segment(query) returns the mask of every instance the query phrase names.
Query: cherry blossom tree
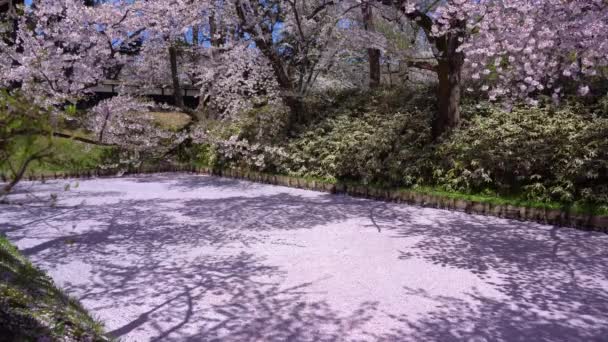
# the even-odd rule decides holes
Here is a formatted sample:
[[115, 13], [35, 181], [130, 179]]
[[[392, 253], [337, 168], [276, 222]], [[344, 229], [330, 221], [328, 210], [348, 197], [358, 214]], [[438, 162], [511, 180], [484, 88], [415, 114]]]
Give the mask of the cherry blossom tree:
[[[156, 104], [125, 95], [120, 95], [110, 99], [102, 101], [92, 109], [86, 125], [97, 137], [98, 141], [104, 144], [112, 146], [120, 146], [124, 150], [137, 157], [144, 155], [148, 157], [162, 155], [173, 147], [181, 143], [188, 137], [186, 132], [173, 132], [160, 128], [154, 121], [153, 117], [148, 113]], [[141, 157], [136, 159], [141, 162]]]
[[321, 72], [326, 70], [332, 65], [335, 54], [340, 50], [336, 44], [340, 41], [336, 36], [337, 21], [342, 13], [334, 1], [328, 0], [305, 1], [299, 0], [277, 0], [260, 2], [251, 0], [233, 0], [239, 23], [239, 28], [254, 42], [256, 46], [269, 61], [271, 65], [284, 102], [291, 110], [293, 123], [301, 121], [302, 110], [302, 97], [308, 93]]
[[438, 82], [437, 100], [438, 104], [438, 111], [432, 127], [433, 135], [438, 137], [450, 129], [457, 126], [460, 120], [460, 103], [462, 83], [462, 72], [465, 60], [465, 53], [461, 47], [471, 36], [479, 21], [484, 19], [487, 0], [461, 0], [433, 1], [429, 4], [425, 2], [405, 0], [391, 3], [416, 25], [422, 29], [425, 39], [430, 43], [436, 63], [410, 61], [407, 65], [432, 71], [437, 74]]
[[[54, 108], [55, 123], [70, 115], [63, 110], [68, 104], [74, 105], [92, 94], [92, 90], [100, 81], [130, 72], [141, 86], [153, 87], [169, 79], [175, 91], [179, 91], [183, 79], [200, 85], [205, 96], [213, 96], [222, 111], [232, 113], [245, 110], [250, 104], [240, 100], [257, 96], [274, 97], [272, 72], [264, 57], [228, 25], [221, 28], [204, 27], [209, 22], [225, 22], [230, 6], [212, 7], [216, 3], [204, 1], [116, 1], [97, 3], [93, 7], [78, 0], [49, 0], [24, 9], [25, 14], [18, 22], [19, 29], [15, 38], [8, 42], [2, 42], [0, 56], [2, 60], [0, 82], [4, 85], [17, 81], [20, 85], [19, 91], [32, 101], [46, 108]], [[115, 146], [127, 152], [128, 160], [138, 155], [164, 155], [188, 139], [197, 127], [190, 125], [178, 132], [170, 132], [159, 127], [146, 112], [151, 108], [150, 104], [131, 94], [123, 94], [100, 103], [89, 111], [83, 125], [95, 134], [95, 139], [77, 138], [55, 129], [52, 135], [72, 138], [89, 143]], [[213, 42], [211, 47], [193, 43], [193, 27], [198, 27], [197, 37]], [[134, 41], [142, 46], [136, 54], [123, 53]], [[151, 71], [147, 76], [142, 70]], [[198, 118], [192, 114], [193, 122]]]
[[476, 34], [461, 47], [466, 54], [466, 62], [467, 72], [473, 80], [480, 80], [490, 99], [524, 99], [533, 104], [537, 102], [535, 96], [539, 94], [549, 94], [558, 100], [568, 84], [578, 84], [578, 94], [585, 96], [589, 91], [588, 80], [596, 76], [608, 66], [608, 2], [601, 0], [571, 1], [547, 0], [540, 1], [505, 0], [488, 3], [485, 19], [478, 24]]
[[13, 46], [3, 43], [1, 52], [4, 59], [12, 61], [0, 66], [2, 73], [0, 82], [5, 83], [18, 81], [21, 85], [21, 90], [38, 103], [46, 105], [55, 105], [67, 102], [74, 103], [88, 94], [99, 81], [105, 78], [107, 72], [118, 65], [124, 63], [124, 58], [118, 51], [123, 42], [128, 39], [128, 33], [120, 25], [129, 11], [119, 4], [103, 5], [93, 8], [85, 6], [80, 2], [68, 0], [50, 0], [39, 4], [27, 12], [19, 21], [19, 29]]
[[201, 89], [199, 110], [204, 113], [207, 117], [215, 119], [236, 119], [238, 115], [249, 110], [254, 106], [260, 106], [268, 104], [280, 104], [279, 88], [270, 64], [264, 55], [257, 50], [241, 43], [219, 54], [210, 53], [198, 67], [196, 77], [198, 85]]
[[180, 47], [184, 45], [184, 37], [186, 33], [196, 27], [200, 27], [205, 21], [205, 16], [209, 14], [211, 2], [202, 0], [153, 0], [149, 1], [135, 2], [131, 9], [138, 15], [129, 16], [128, 25], [134, 31], [145, 29], [146, 36], [145, 38], [146, 52], [155, 51], [155, 52], [166, 51], [172, 86], [174, 94], [175, 105], [183, 111], [188, 112], [184, 104], [182, 94], [182, 81], [180, 80], [179, 61], [181, 51]]
[[[26, 9], [19, 21], [19, 28], [13, 42], [1, 42], [0, 58], [7, 63], [0, 64], [0, 84], [9, 85], [16, 82], [20, 85], [18, 92], [25, 98], [43, 108], [53, 109], [50, 121], [56, 124], [51, 134], [57, 137], [74, 139], [87, 143], [103, 145], [113, 145], [121, 148], [140, 151], [144, 147], [149, 148], [163, 136], [145, 116], [137, 118], [135, 110], [147, 110], [140, 100], [132, 97], [120, 97], [101, 103], [89, 112], [84, 124], [95, 131], [102, 127], [99, 139], [75, 137], [61, 131], [58, 124], [71, 115], [63, 109], [74, 105], [92, 95], [92, 88], [129, 62], [128, 56], [121, 53], [121, 49], [135, 38], [129, 24], [129, 16], [138, 14], [132, 4], [117, 1], [99, 4], [93, 7], [76, 0], [48, 0]], [[23, 134], [36, 134], [36, 132], [23, 132]], [[108, 116], [110, 109], [116, 113]], [[176, 138], [174, 144], [181, 140]], [[145, 130], [142, 125], [148, 126]]]
[[[438, 113], [432, 125], [436, 138], [458, 125], [460, 118], [460, 97], [465, 81], [486, 91], [490, 99], [523, 98], [533, 103], [536, 95], [547, 92], [558, 99], [566, 84], [578, 83], [580, 95], [589, 91], [585, 81], [607, 67], [608, 4], [601, 0], [450, 0], [440, 1], [388, 0], [377, 1], [287, 0], [256, 1], [250, 0], [193, 0], [105, 1], [89, 3], [81, 0], [52, 0], [37, 2], [35, 7], [19, 10], [14, 1], [0, 0], [3, 16], [18, 23], [15, 30], [0, 41], [0, 85], [19, 84], [20, 91], [41, 106], [61, 109], [88, 97], [95, 86], [104, 79], [122, 77], [144, 89], [166, 84], [174, 90], [175, 104], [197, 121], [201, 116], [184, 107], [181, 88], [185, 82], [201, 87], [200, 109], [215, 118], [231, 117], [256, 105], [280, 99], [292, 110], [291, 124], [302, 120], [302, 99], [310, 93], [319, 77], [340, 63], [350, 65], [356, 53], [368, 52], [373, 86], [379, 82], [378, 62], [380, 54], [394, 48], [373, 26], [381, 20], [401, 24], [406, 19], [418, 28], [431, 50], [435, 62], [408, 60], [407, 65], [435, 72], [438, 80]], [[134, 92], [106, 102], [90, 111], [88, 122], [103, 144], [120, 144], [134, 149], [140, 143], [127, 141], [131, 136], [141, 140], [144, 135], [126, 133], [120, 127], [131, 125], [134, 132], [148, 132], [150, 141], [159, 142], [151, 136], [158, 133], [150, 120], [141, 120], [151, 127], [144, 129], [126, 119], [128, 113], [149, 108]], [[18, 10], [24, 13], [20, 18], [14, 15]], [[346, 82], [349, 77], [345, 74], [340, 77]], [[111, 109], [117, 115], [107, 115]]]
[[[460, 101], [464, 77], [481, 84], [481, 90], [486, 91], [490, 99], [505, 98], [520, 98], [535, 104], [534, 96], [550, 88], [555, 99], [559, 97], [565, 79], [580, 81], [586, 77], [596, 75], [599, 68], [606, 66], [608, 23], [608, 2], [601, 0], [575, 0], [571, 1], [553, 0], [459, 0], [434, 1], [398, 0], [380, 2], [393, 7], [421, 29], [433, 52], [435, 63], [409, 61], [407, 65], [436, 72], [438, 80], [438, 112], [433, 124], [433, 134], [437, 137], [459, 124], [460, 118]], [[588, 87], [583, 83], [580, 87], [580, 94], [588, 93]]]

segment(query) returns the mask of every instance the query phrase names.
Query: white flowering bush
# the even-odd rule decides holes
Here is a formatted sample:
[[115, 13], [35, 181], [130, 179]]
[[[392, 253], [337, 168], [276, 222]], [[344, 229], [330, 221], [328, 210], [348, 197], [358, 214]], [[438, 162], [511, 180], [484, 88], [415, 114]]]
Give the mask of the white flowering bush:
[[473, 116], [465, 125], [446, 141], [438, 146], [435, 157], [437, 162], [433, 181], [451, 190], [464, 191], [475, 191], [492, 190], [505, 194], [524, 193], [530, 200], [571, 202], [577, 200], [604, 203], [608, 203], [607, 191], [608, 179], [608, 142], [605, 138], [608, 134], [608, 119], [577, 113], [569, 107], [555, 109], [548, 107], [516, 107], [509, 113], [493, 106], [487, 116], [479, 115]]
[[409, 92], [410, 96], [394, 96], [404, 94], [403, 89], [388, 91], [381, 91], [377, 93], [348, 92], [335, 94], [328, 100], [318, 97], [312, 97], [306, 106], [307, 114], [311, 121], [299, 128], [299, 132], [294, 136], [287, 135], [285, 129], [286, 113], [283, 107], [263, 107], [244, 115], [229, 134], [233, 134], [233, 140], [216, 150], [218, 162], [224, 165], [227, 161], [232, 165], [242, 165], [269, 171], [324, 178], [336, 178], [388, 184], [396, 184], [407, 178], [412, 185], [420, 176], [421, 172], [415, 162], [430, 141], [429, 121], [432, 111], [426, 92]]
[[269, 145], [278, 144], [285, 141], [288, 128], [287, 125], [289, 109], [284, 106], [279, 104], [267, 105], [252, 109], [241, 114], [238, 123], [240, 138]]
[[210, 166], [237, 168], [242, 168], [262, 171], [277, 172], [277, 166], [283, 165], [283, 160], [286, 156], [283, 148], [266, 143], [248, 140], [243, 134], [239, 122], [232, 122], [208, 120], [193, 128], [190, 137], [191, 144], [180, 151], [180, 160]]
[[[441, 141], [433, 141], [429, 126], [434, 110], [433, 102], [427, 91], [417, 89], [402, 91], [381, 91], [373, 93], [348, 92], [334, 95], [332, 101], [315, 103], [307, 109], [320, 112], [311, 114], [312, 121], [301, 128], [295, 136], [281, 135], [272, 130], [255, 130], [255, 126], [246, 118], [224, 131], [224, 141], [209, 152], [214, 155], [216, 165], [240, 166], [252, 169], [284, 173], [300, 176], [352, 181], [390, 186], [435, 186], [451, 191], [474, 193], [486, 192], [503, 195], [523, 196], [533, 201], [584, 202], [604, 205], [608, 203], [608, 116], [602, 114], [602, 99], [589, 103], [578, 102], [553, 108], [549, 103], [538, 107], [519, 105], [508, 111], [497, 105], [468, 99], [463, 109], [464, 124]], [[416, 94], [408, 99], [405, 93]]]
[[367, 183], [396, 184], [406, 180], [411, 184], [421, 175], [416, 163], [425, 147], [430, 141], [429, 117], [428, 112], [412, 111], [412, 112], [388, 114], [375, 112], [368, 112], [357, 115], [342, 114], [324, 121], [288, 144], [287, 168], [296, 175], [361, 181]]

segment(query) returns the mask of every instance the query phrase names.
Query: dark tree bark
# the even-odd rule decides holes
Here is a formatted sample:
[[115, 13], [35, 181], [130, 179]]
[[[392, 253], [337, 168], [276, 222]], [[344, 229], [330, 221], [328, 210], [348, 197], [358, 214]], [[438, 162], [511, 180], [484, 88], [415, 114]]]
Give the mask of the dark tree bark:
[[[23, 46], [17, 41], [17, 37], [19, 26], [19, 15], [17, 11], [17, 7], [24, 4], [25, 0], [8, 0], [4, 2], [0, 1], [0, 25], [6, 24], [10, 29], [0, 34], [0, 40], [12, 48], [14, 46], [19, 53], [23, 52]], [[21, 82], [15, 81], [11, 81], [6, 89], [11, 91], [21, 87]], [[15, 61], [12, 61], [13, 66], [17, 66], [19, 64]]]
[[269, 61], [281, 92], [281, 96], [284, 104], [290, 109], [290, 115], [287, 124], [287, 130], [291, 130], [294, 124], [301, 121], [303, 110], [303, 104], [298, 95], [297, 86], [290, 76], [287, 63], [274, 46], [271, 38], [273, 27], [265, 25], [261, 25], [261, 32], [255, 28], [255, 24], [250, 23], [241, 2], [237, 0], [237, 5], [236, 7], [242, 31], [249, 34], [261, 52]]
[[[301, 15], [295, 3], [290, 1], [260, 2], [253, 0], [235, 0], [237, 14], [239, 21], [239, 27], [241, 34], [247, 34], [249, 38], [253, 40], [260, 51], [269, 61], [278, 85], [280, 89], [283, 102], [290, 110], [290, 117], [287, 129], [291, 131], [293, 124], [303, 122], [305, 118], [304, 104], [302, 98], [309, 89], [310, 84], [314, 79], [314, 73], [317, 62], [309, 58], [307, 53], [314, 45], [314, 41], [305, 39], [301, 23], [302, 19], [311, 20], [316, 20], [317, 16], [322, 14], [328, 7], [336, 5], [334, 1], [327, 1], [312, 9], [309, 15]], [[276, 45], [273, 38], [273, 32], [276, 28], [276, 24], [281, 22], [285, 11], [290, 11], [295, 19], [296, 33], [300, 39], [294, 48], [302, 53], [302, 58], [294, 58], [285, 53], [290, 49], [284, 49]], [[267, 19], [260, 22], [251, 22], [248, 11], [252, 13], [255, 18], [263, 12]]]
[[380, 86], [381, 82], [381, 77], [380, 60], [381, 52], [377, 49], [369, 48], [368, 51], [369, 64], [370, 72], [370, 79], [369, 84], [370, 88], [376, 88]]
[[31, 162], [45, 158], [50, 156], [49, 149], [50, 151], [50, 146], [48, 146], [42, 150], [31, 155], [26, 158], [21, 165], [18, 170], [13, 170], [13, 176], [11, 181], [3, 187], [0, 191], [0, 195], [4, 195], [10, 193], [15, 186], [22, 180]]
[[438, 110], [432, 124], [432, 129], [433, 137], [438, 138], [460, 124], [461, 76], [464, 60], [464, 54], [458, 49], [465, 37], [466, 21], [462, 20], [454, 20], [451, 24], [452, 30], [444, 35], [436, 37], [432, 33], [433, 19], [428, 15], [417, 10], [406, 14], [409, 19], [414, 20], [423, 30], [427, 39], [436, 49], [435, 53], [436, 65], [431, 65], [428, 63], [412, 62], [408, 63], [409, 66], [418, 67], [436, 72], [439, 82], [437, 92]]
[[[380, 50], [372, 48], [368, 48], [369, 76], [369, 87], [373, 89], [380, 86], [381, 78], [380, 59], [381, 55]], [[363, 17], [363, 21], [364, 27], [366, 31], [375, 31], [372, 8], [368, 3], [363, 3], [361, 7]]]
[[217, 36], [218, 34], [217, 28], [217, 24], [215, 18], [213, 14], [209, 16], [209, 32], [210, 38], [209, 36], [211, 46], [215, 47], [219, 47], [220, 40], [219, 40]]
[[440, 61], [437, 67], [437, 72], [439, 80], [438, 89], [438, 112], [433, 124], [432, 131], [435, 138], [439, 137], [445, 132], [454, 128], [459, 124], [460, 120], [461, 77], [462, 61], [458, 56], [453, 56], [453, 58], [445, 61]]
[[198, 25], [195, 25], [192, 30], [192, 44], [193, 46], [197, 46], [199, 45], [199, 41], [200, 29]]
[[0, 21], [3, 21], [13, 27], [7, 31], [9, 32], [4, 32], [0, 37], [7, 45], [12, 46], [16, 39], [18, 27], [18, 22], [19, 20], [17, 11], [17, 7], [24, 4], [24, 0], [8, 0], [4, 2], [0, 0]]
[[212, 12], [209, 17], [209, 33], [210, 37], [209, 38], [211, 46], [219, 48], [224, 44], [226, 40], [226, 36], [235, 33], [230, 31], [232, 29], [225, 27], [221, 22], [221, 18], [219, 24], [215, 14]]
[[459, 49], [462, 41], [464, 41], [464, 33], [466, 26], [466, 22], [462, 21], [452, 23], [454, 31], [443, 36], [435, 38], [434, 43], [439, 53], [436, 57], [438, 62], [437, 69], [437, 75], [439, 80], [438, 89], [438, 113], [433, 125], [433, 135], [436, 139], [446, 132], [458, 126], [460, 119], [461, 81], [461, 75], [464, 62], [464, 55]]
[[12, 29], [9, 31], [7, 36], [1, 38], [9, 38], [5, 42], [10, 46], [15, 40], [18, 27], [17, 28], [18, 23], [17, 6], [24, 4], [24, 0], [8, 0], [4, 2], [0, 0], [0, 20], [10, 22], [12, 22]]
[[171, 73], [173, 90], [174, 101], [176, 106], [183, 110], [185, 109], [183, 97], [178, 71], [178, 52], [175, 46], [171, 45], [169, 48], [169, 52]]

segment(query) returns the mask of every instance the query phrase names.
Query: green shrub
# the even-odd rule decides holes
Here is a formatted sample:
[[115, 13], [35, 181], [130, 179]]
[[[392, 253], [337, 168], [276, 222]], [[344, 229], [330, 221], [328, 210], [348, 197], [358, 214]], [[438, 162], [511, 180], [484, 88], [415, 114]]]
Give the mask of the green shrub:
[[474, 115], [445, 142], [438, 146], [435, 158], [438, 162], [433, 181], [449, 190], [476, 192], [491, 189], [503, 194], [523, 193], [529, 200], [546, 201], [555, 200], [566, 203], [578, 200], [606, 203], [606, 191], [608, 163], [608, 120], [576, 113], [569, 107], [554, 110], [548, 107], [540, 108], [520, 107], [507, 112], [494, 107], [487, 115]]
[[463, 124], [442, 140], [432, 142], [430, 131], [431, 119], [436, 110], [430, 89], [405, 89], [383, 89], [372, 92], [351, 91], [312, 97], [306, 101], [307, 120], [288, 136], [284, 130], [285, 109], [265, 107], [249, 112], [237, 122], [210, 127], [211, 135], [234, 140], [205, 149], [201, 159], [210, 160], [217, 166], [235, 166], [307, 177], [345, 180], [394, 187], [429, 187], [442, 191], [503, 196], [537, 202], [600, 206], [608, 206], [608, 117], [603, 110], [606, 99], [599, 98], [565, 102], [557, 108], [547, 100], [542, 107], [517, 106], [511, 111], [505, 111], [498, 105], [469, 98], [463, 99], [462, 112]]
[[[353, 90], [324, 94], [314, 94], [304, 101], [304, 121], [291, 132], [286, 132], [287, 109], [283, 107], [264, 107], [251, 111], [242, 117], [239, 123], [239, 138], [252, 145], [259, 144], [272, 147], [253, 153], [259, 159], [253, 158], [251, 153], [241, 160], [243, 166], [261, 169], [251, 163], [264, 159], [264, 170], [312, 177], [350, 179], [383, 184], [399, 182], [403, 179], [408, 179], [413, 183], [421, 176], [415, 161], [430, 141], [429, 128], [434, 105], [428, 89], [391, 88], [367, 92]], [[231, 165], [237, 164], [232, 148], [228, 157], [219, 149], [219, 160], [231, 159]]]
[[35, 267], [4, 237], [0, 236], [0, 340], [5, 341], [105, 341], [109, 340], [104, 336], [102, 324], [91, 317], [89, 313], [74, 299], [69, 297], [56, 287], [51, 278]]
[[[19, 94], [9, 94], [5, 92], [0, 92], [0, 173], [8, 174], [11, 179], [18, 179], [21, 170], [27, 173], [82, 170], [94, 168], [99, 165], [103, 155], [109, 148], [86, 144], [72, 139], [54, 137], [55, 132], [67, 132], [62, 125], [57, 124], [58, 119], [65, 119], [50, 110], [36, 106]], [[67, 133], [86, 138], [87, 134], [81, 131], [72, 130]], [[73, 112], [75, 107], [68, 107], [68, 112]]]
[[354, 117], [344, 114], [324, 121], [314, 129], [304, 133], [289, 143], [287, 151], [286, 169], [295, 175], [357, 180], [369, 183], [392, 184], [405, 180], [409, 183], [413, 183], [421, 176], [417, 163], [426, 146], [430, 143], [429, 117], [427, 113], [417, 111], [410, 113], [398, 113], [390, 115], [371, 112]]
[[238, 135], [240, 139], [249, 141], [267, 144], [275, 144], [285, 140], [287, 134], [288, 110], [285, 106], [279, 105], [266, 105], [243, 113], [237, 125], [239, 131]]

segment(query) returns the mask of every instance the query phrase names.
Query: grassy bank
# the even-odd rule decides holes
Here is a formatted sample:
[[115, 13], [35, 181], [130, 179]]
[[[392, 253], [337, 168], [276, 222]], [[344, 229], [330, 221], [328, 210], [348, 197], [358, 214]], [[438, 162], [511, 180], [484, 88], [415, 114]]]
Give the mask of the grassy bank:
[[[66, 138], [40, 135], [36, 136], [26, 136], [18, 137], [11, 141], [13, 148], [10, 152], [9, 163], [0, 164], [0, 173], [9, 176], [13, 173], [11, 169], [18, 169], [25, 159], [39, 151], [45, 151], [48, 157], [32, 161], [27, 168], [26, 176], [33, 175], [50, 174], [54, 172], [63, 173], [75, 172], [85, 170], [92, 170], [103, 164], [111, 154], [113, 147], [89, 144]], [[150, 114], [161, 128], [175, 131], [189, 123], [190, 118], [186, 114], [175, 112], [151, 112]], [[61, 132], [77, 137], [96, 140], [95, 136], [81, 129], [65, 129]]]
[[[109, 148], [82, 143], [74, 140], [61, 138], [52, 138], [49, 144], [49, 137], [37, 137], [32, 141], [28, 141], [29, 138], [23, 138], [17, 144], [18, 146], [10, 158], [10, 162], [13, 168], [18, 168], [27, 156], [31, 155], [33, 151], [38, 151], [46, 148], [50, 145], [49, 153], [49, 157], [41, 160], [36, 160], [30, 163], [26, 175], [33, 174], [59, 172], [65, 172], [92, 169], [96, 168], [101, 162], [104, 154]], [[0, 165], [0, 173], [11, 175], [11, 166], [7, 164]]]
[[523, 197], [513, 196], [507, 196], [480, 194], [474, 194], [451, 191], [430, 187], [417, 187], [409, 190], [418, 193], [428, 195], [438, 196], [452, 199], [491, 204], [494, 205], [509, 205], [519, 207], [542, 209], [561, 210], [569, 212], [572, 214], [591, 215], [597, 215], [608, 216], [608, 206], [592, 205], [584, 203], [561, 203], [554, 201], [550, 201], [546, 202], [530, 200]]
[[56, 287], [51, 279], [40, 270], [32, 265], [6, 238], [0, 236], [0, 340], [7, 341], [105, 341], [102, 324], [92, 318], [88, 312], [74, 299], [69, 297]]
[[[420, 186], [401, 188], [363, 183], [354, 181], [340, 181], [333, 178], [325, 178], [306, 176], [294, 176], [297, 178], [309, 182], [313, 181], [322, 184], [326, 184], [335, 185], [342, 184], [348, 187], [367, 186], [378, 190], [403, 191], [423, 195], [428, 195], [451, 199], [495, 205], [554, 210], [560, 210], [575, 215], [585, 215], [608, 216], [608, 206], [592, 205], [577, 202], [573, 203], [562, 203], [555, 201], [535, 201], [519, 196], [514, 195], [510, 196], [495, 194], [483, 194], [467, 193], [455, 191], [449, 191], [437, 187], [427, 186]], [[211, 167], [208, 165], [195, 164], [194, 168]], [[289, 177], [295, 175], [281, 174], [272, 174], [275, 176], [285, 176]]]

